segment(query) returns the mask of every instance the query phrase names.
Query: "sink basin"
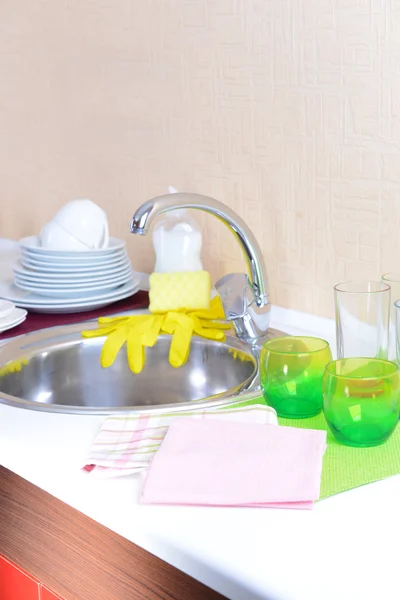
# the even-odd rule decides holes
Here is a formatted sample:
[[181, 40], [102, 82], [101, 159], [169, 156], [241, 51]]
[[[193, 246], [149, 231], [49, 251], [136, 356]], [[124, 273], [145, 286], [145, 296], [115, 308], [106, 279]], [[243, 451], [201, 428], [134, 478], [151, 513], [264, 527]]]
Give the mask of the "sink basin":
[[168, 358], [171, 336], [161, 336], [155, 347], [147, 349], [145, 369], [139, 374], [133, 374], [129, 368], [125, 351], [121, 350], [112, 368], [104, 369], [99, 365], [99, 356], [104, 338], [83, 339], [80, 331], [97, 327], [95, 322], [41, 331], [9, 342], [0, 349], [0, 402], [30, 409], [66, 413], [108, 414], [126, 410], [186, 410], [193, 406], [227, 404], [227, 399], [257, 386], [258, 374], [257, 360], [248, 345], [233, 337], [228, 337], [224, 343], [193, 337], [190, 355], [187, 364], [177, 369], [169, 365]]

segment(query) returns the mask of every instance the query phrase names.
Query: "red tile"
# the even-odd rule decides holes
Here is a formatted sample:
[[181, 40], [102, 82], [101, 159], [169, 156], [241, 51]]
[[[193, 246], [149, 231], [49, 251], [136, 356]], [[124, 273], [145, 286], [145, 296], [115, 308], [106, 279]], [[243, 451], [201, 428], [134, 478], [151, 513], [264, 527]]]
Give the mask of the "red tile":
[[37, 580], [9, 561], [4, 557], [0, 555], [0, 596], [1, 600], [39, 600], [39, 584]]
[[49, 589], [41, 585], [40, 588], [41, 595], [39, 600], [62, 600], [62, 598], [49, 590]]

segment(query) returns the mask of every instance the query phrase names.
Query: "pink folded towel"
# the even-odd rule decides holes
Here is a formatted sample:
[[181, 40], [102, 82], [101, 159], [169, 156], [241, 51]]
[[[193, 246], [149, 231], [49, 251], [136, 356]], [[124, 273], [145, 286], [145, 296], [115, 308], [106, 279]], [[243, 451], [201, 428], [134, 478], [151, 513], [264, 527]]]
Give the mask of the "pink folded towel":
[[312, 508], [313, 502], [319, 498], [323, 455], [326, 448], [326, 432], [288, 427], [209, 420], [199, 421], [183, 418], [172, 422], [158, 452], [152, 460], [141, 496], [141, 503], [193, 505], [277, 507], [284, 508]]
[[160, 446], [171, 423], [180, 419], [189, 419], [200, 420], [207, 419], [232, 421], [236, 422], [278, 425], [276, 413], [273, 408], [263, 405], [249, 405], [249, 406], [218, 409], [198, 410], [182, 412], [162, 413], [130, 413], [108, 417], [104, 422], [91, 447], [83, 470], [99, 477], [111, 477], [139, 473], [147, 469], [151, 460]]

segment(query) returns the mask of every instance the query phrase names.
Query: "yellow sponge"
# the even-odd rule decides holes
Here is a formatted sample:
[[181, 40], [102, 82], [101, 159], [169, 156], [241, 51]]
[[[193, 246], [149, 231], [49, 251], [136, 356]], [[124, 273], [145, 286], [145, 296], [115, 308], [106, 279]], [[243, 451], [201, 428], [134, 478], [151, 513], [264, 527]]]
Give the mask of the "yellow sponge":
[[209, 309], [210, 305], [211, 283], [211, 278], [209, 273], [205, 271], [195, 271], [191, 272], [155, 273], [150, 275], [150, 288], [149, 293], [150, 303], [149, 310], [153, 313], [163, 313], [169, 311], [175, 311], [184, 310], [189, 311], [196, 310]]

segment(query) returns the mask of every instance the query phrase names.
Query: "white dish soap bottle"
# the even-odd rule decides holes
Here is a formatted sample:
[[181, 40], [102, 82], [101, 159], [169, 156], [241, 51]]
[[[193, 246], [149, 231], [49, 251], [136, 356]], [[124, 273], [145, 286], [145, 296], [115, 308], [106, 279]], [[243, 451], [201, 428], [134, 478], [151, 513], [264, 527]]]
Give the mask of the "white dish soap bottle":
[[156, 256], [154, 271], [159, 273], [174, 272], [196, 271], [203, 270], [201, 259], [202, 237], [201, 231], [195, 218], [184, 209], [175, 209], [165, 213], [163, 217], [157, 220], [153, 230], [153, 243]]

